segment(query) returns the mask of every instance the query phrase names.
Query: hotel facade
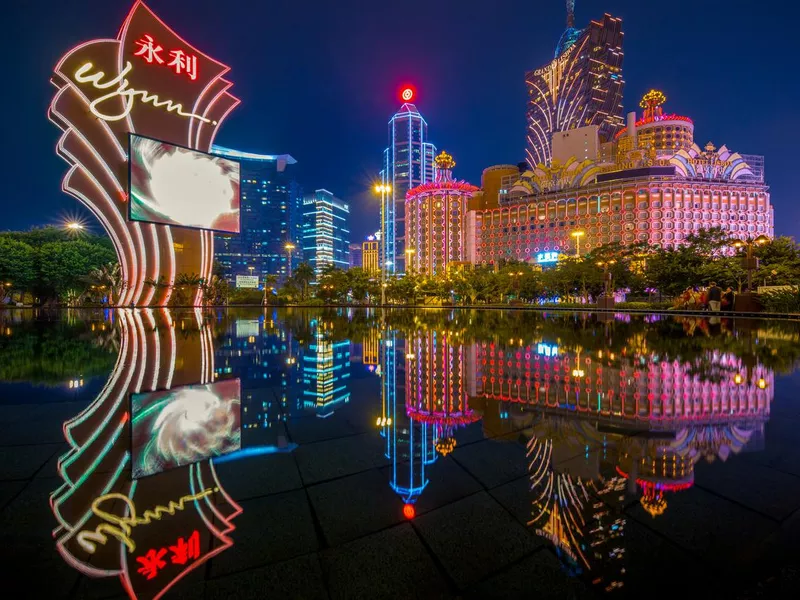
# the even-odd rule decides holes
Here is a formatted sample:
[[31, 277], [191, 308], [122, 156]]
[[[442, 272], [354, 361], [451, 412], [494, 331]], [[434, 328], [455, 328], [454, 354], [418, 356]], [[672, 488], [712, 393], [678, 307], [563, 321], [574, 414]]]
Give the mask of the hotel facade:
[[694, 123], [689, 117], [663, 113], [664, 95], [654, 89], [642, 98], [643, 114], [637, 119], [635, 113], [628, 114], [627, 124], [610, 142], [602, 142], [594, 125], [555, 134], [555, 138], [591, 139], [593, 143], [579, 142], [582, 148], [597, 148], [578, 156], [572, 143], [553, 143], [553, 149], [562, 149], [547, 163], [504, 178], [497, 199], [488, 198], [468, 214], [467, 260], [473, 264], [494, 265], [510, 260], [538, 263], [547, 262], [563, 253], [577, 254], [578, 238], [582, 254], [607, 243], [633, 244], [638, 242], [669, 249], [682, 245], [691, 233], [718, 226], [735, 238], [751, 238], [774, 235], [774, 214], [764, 177], [763, 157], [741, 154], [708, 142], [702, 149], [694, 142]]

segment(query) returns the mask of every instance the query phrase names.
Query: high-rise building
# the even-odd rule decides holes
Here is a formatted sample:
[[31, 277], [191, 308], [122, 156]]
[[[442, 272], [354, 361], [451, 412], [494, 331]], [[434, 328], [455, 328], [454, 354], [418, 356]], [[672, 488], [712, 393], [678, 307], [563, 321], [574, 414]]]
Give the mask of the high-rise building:
[[349, 265], [351, 269], [356, 267], [360, 268], [363, 267], [363, 251], [362, 244], [356, 243], [350, 243], [349, 246]]
[[456, 163], [451, 156], [443, 151], [435, 158], [435, 172], [434, 181], [412, 188], [407, 194], [405, 211], [407, 227], [406, 246], [407, 257], [410, 261], [407, 272], [424, 275], [433, 276], [446, 274], [449, 264], [466, 261], [467, 239], [467, 216], [469, 200], [478, 188], [463, 181], [454, 180], [451, 172]]
[[414, 104], [407, 101], [413, 100], [413, 92], [409, 89], [403, 90], [402, 99], [407, 100], [389, 122], [389, 146], [384, 150], [383, 167], [381, 175], [383, 184], [391, 186], [390, 191], [386, 196], [384, 215], [385, 240], [382, 240], [384, 259], [389, 274], [405, 274], [406, 223], [405, 206], [406, 193], [416, 186], [433, 181], [435, 146], [428, 141], [428, 125]]
[[[213, 153], [237, 160], [241, 163], [241, 195], [240, 199], [241, 235], [232, 237], [220, 235], [215, 236], [215, 258], [221, 267], [225, 279], [234, 284], [237, 276], [257, 276], [261, 286], [266, 275], [277, 275], [281, 278], [288, 276], [288, 256], [284, 244], [291, 242], [299, 246], [302, 230], [302, 192], [287, 166], [296, 164], [296, 160], [290, 155], [266, 155], [239, 151], [215, 145], [211, 147]], [[296, 259], [301, 254], [296, 250]]]
[[574, 0], [567, 0], [567, 26], [558, 43], [554, 59], [546, 65], [526, 73], [527, 100], [527, 162], [532, 169], [540, 164], [551, 165], [553, 134], [588, 125], [597, 125], [601, 142], [610, 140], [624, 126], [622, 97], [624, 82], [622, 78], [623, 36], [620, 19], [605, 14], [601, 22], [591, 21], [587, 28], [577, 29], [574, 25]]
[[318, 276], [323, 268], [329, 265], [346, 270], [350, 265], [349, 205], [343, 202], [326, 189], [318, 189], [312, 194], [306, 196], [303, 201], [303, 257], [314, 269]]
[[[774, 215], [768, 187], [763, 180], [763, 157], [732, 152], [725, 146], [718, 148], [709, 142], [702, 149], [694, 142], [694, 123], [689, 117], [663, 112], [665, 94], [652, 89], [642, 98], [643, 116], [637, 120], [634, 112], [629, 115], [627, 126], [620, 131], [595, 160], [572, 156], [567, 162], [542, 165], [516, 176], [500, 196], [500, 208], [471, 211], [468, 216], [469, 242], [468, 260], [475, 264], [498, 264], [502, 261], [515, 260], [537, 263], [556, 263], [560, 253], [585, 253], [607, 243], [631, 244], [638, 242], [670, 249], [684, 244], [688, 236], [704, 229], [719, 227], [735, 238], [773, 237], [774, 233]], [[745, 156], [756, 165], [752, 168]]]
[[364, 270], [370, 273], [377, 273], [380, 271], [379, 250], [380, 242], [374, 238], [376, 236], [370, 236], [362, 244], [362, 257], [363, 261], [362, 265]]

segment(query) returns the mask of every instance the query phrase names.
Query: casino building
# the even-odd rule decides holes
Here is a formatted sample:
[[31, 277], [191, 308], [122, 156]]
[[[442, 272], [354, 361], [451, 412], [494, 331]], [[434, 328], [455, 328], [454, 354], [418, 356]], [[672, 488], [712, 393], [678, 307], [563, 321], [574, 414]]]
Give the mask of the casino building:
[[468, 232], [466, 226], [469, 201], [478, 188], [463, 181], [453, 180], [452, 172], [455, 162], [451, 156], [443, 151], [435, 159], [435, 173], [433, 182], [423, 184], [408, 191], [405, 204], [406, 224], [406, 250], [410, 264], [409, 271], [418, 274], [433, 276], [445, 274], [449, 265], [455, 263], [463, 263], [466, 258], [465, 251]]
[[689, 234], [712, 227], [721, 227], [733, 237], [774, 236], [774, 217], [767, 186], [764, 182], [763, 156], [744, 155], [710, 143], [701, 148], [694, 142], [694, 122], [688, 117], [664, 112], [665, 95], [653, 89], [642, 98], [643, 114], [628, 113], [627, 126], [619, 130], [611, 141], [603, 141], [597, 127], [589, 126], [555, 134], [552, 161], [504, 178], [495, 207], [486, 202], [468, 215], [468, 228], [475, 233], [467, 238], [467, 258], [474, 264], [496, 265], [503, 260], [541, 262], [540, 256], [557, 257], [559, 253], [576, 254], [578, 241], [582, 253], [611, 242], [627, 244], [641, 242], [670, 249], [681, 245]]
[[527, 92], [527, 161], [531, 169], [540, 164], [549, 165], [552, 158], [553, 135], [557, 133], [585, 126], [595, 126], [602, 141], [610, 140], [624, 125], [622, 99], [624, 82], [622, 78], [623, 36], [620, 19], [605, 14], [601, 22], [593, 21], [583, 29], [576, 28], [574, 22], [574, 0], [567, 0], [567, 28], [559, 40], [553, 60], [540, 68], [528, 72], [525, 77]]

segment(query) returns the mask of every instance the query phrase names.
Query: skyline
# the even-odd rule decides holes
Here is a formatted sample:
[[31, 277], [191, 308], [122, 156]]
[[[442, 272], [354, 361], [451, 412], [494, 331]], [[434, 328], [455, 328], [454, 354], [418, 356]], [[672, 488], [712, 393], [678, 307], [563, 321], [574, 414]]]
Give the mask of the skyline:
[[[223, 126], [215, 142], [242, 151], [290, 154], [298, 160], [298, 179], [307, 192], [322, 186], [354, 207], [351, 225], [353, 242], [375, 231], [380, 205], [370, 189], [380, 170], [388, 120], [402, 104], [397, 94], [402, 83], [413, 83], [418, 93], [415, 102], [430, 126], [430, 141], [459, 158], [459, 177], [479, 186], [481, 170], [495, 164], [521, 162], [525, 149], [525, 72], [550, 61], [567, 19], [563, 1], [553, 0], [535, 7], [531, 2], [506, 2], [491, 13], [480, 12], [478, 3], [439, 2], [425, 10], [428, 18], [420, 22], [412, 0], [407, 11], [384, 23], [375, 7], [360, 11], [355, 1], [322, 7], [309, 15], [287, 1], [250, 10], [243, 21], [241, 13], [221, 14], [209, 0], [192, 3], [192, 13], [180, 2], [149, 0], [148, 5], [185, 36], [231, 67], [232, 92], [243, 101]], [[790, 16], [785, 9], [779, 22], [774, 12], [739, 13], [720, 2], [672, 5], [667, 14], [676, 15], [669, 36], [653, 35], [653, 24], [663, 21], [666, 8], [624, 1], [578, 2], [575, 20], [577, 28], [608, 13], [621, 18], [624, 34], [624, 111], [635, 110], [642, 94], [653, 86], [667, 93], [668, 109], [694, 118], [698, 144], [711, 140], [745, 153], [765, 155], [767, 181], [776, 211], [776, 234], [799, 235], [800, 207], [792, 204], [792, 145], [787, 133], [800, 127], [793, 105], [797, 79], [774, 77], [791, 66]], [[4, 109], [20, 115], [6, 127], [16, 143], [3, 146], [8, 173], [24, 173], [37, 164], [34, 177], [6, 178], [6, 197], [19, 199], [4, 220], [3, 230], [59, 222], [65, 215], [85, 212], [59, 188], [65, 166], [53, 151], [58, 136], [45, 116], [52, 89], [47, 79], [63, 49], [95, 37], [112, 37], [130, 4], [109, 5], [93, 0], [81, 16], [54, 2], [48, 19], [63, 25], [53, 32], [25, 26], [41, 11], [13, 6], [11, 45], [19, 50], [18, 60], [5, 59], [10, 78], [26, 81], [21, 97], [3, 96]], [[242, 36], [237, 24], [264, 22], [264, 35]], [[730, 46], [743, 30], [747, 39], [770, 39], [770, 44]]]

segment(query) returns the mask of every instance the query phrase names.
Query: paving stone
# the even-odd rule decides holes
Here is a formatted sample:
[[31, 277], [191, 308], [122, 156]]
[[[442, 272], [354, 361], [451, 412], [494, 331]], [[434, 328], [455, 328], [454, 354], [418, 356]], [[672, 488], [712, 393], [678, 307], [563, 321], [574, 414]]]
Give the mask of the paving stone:
[[463, 589], [477, 582], [536, 549], [543, 543], [536, 538], [486, 492], [482, 492], [421, 516], [414, 520], [415, 527], [458, 586]]
[[700, 462], [695, 466], [695, 484], [751, 508], [777, 520], [783, 520], [800, 507], [800, 477], [784, 473], [774, 469], [732, 457], [726, 463], [718, 460], [711, 464]]
[[214, 576], [230, 573], [283, 560], [316, 551], [318, 547], [318, 541], [305, 491], [297, 490], [241, 502], [242, 512], [233, 522], [236, 528], [230, 535], [235, 545], [213, 558], [211, 571]]
[[390, 486], [390, 480], [384, 472], [373, 469], [368, 471], [309, 487], [308, 494], [328, 544], [334, 546], [390, 526], [403, 520], [403, 500]]
[[483, 485], [488, 488], [492, 488], [527, 474], [526, 450], [524, 446], [513, 442], [487, 440], [462, 447], [457, 447], [452, 454], [453, 459], [463, 467]]
[[525, 476], [490, 490], [489, 491], [490, 495], [507, 510], [524, 526], [531, 520], [532, 514], [532, 500], [530, 486], [530, 480]]
[[467, 593], [467, 597], [476, 598], [509, 598], [566, 599], [595, 598], [595, 596], [580, 579], [569, 576], [554, 555], [545, 550], [541, 550], [477, 585]]
[[30, 445], [7, 447], [0, 448], [0, 480], [27, 479], [33, 477], [36, 472], [45, 465], [48, 461], [64, 445], [60, 444], [43, 444], [39, 445]]
[[205, 588], [205, 600], [228, 600], [232, 598], [239, 600], [258, 600], [268, 597], [272, 598], [313, 599], [327, 599], [328, 595], [324, 583], [318, 554], [311, 554], [283, 562], [208, 581]]
[[237, 501], [288, 491], [302, 487], [302, 483], [295, 459], [291, 453], [278, 453], [274, 454], [249, 457], [229, 462], [215, 463], [215, 469], [222, 484], [228, 494]]
[[322, 567], [328, 581], [330, 597], [335, 599], [416, 598], [440, 598], [449, 596], [446, 580], [437, 569], [434, 562], [409, 524], [403, 524], [348, 543], [321, 553]]
[[661, 516], [652, 517], [638, 504], [626, 511], [640, 522], [661, 534], [681, 547], [727, 571], [732, 571], [745, 565], [751, 560], [750, 549], [764, 542], [768, 536], [778, 528], [776, 523], [754, 512], [704, 490], [695, 487], [666, 495], [667, 509]]
[[352, 474], [385, 465], [388, 461], [384, 455], [383, 440], [377, 433], [369, 433], [301, 446], [294, 452], [303, 481], [307, 485]]

